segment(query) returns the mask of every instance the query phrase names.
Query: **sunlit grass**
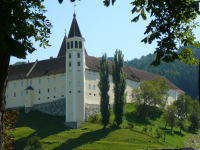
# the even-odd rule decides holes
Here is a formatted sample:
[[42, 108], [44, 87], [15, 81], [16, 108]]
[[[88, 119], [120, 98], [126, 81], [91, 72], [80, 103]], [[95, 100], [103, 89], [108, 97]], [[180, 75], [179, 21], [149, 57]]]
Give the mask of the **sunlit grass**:
[[[107, 126], [109, 130], [103, 130], [103, 125], [100, 123], [101, 117], [100, 115], [96, 115], [96, 121], [93, 121], [91, 117], [87, 122], [83, 123], [78, 129], [70, 129], [63, 125], [65, 121], [65, 116], [54, 116], [42, 113], [38, 111], [33, 111], [27, 114], [20, 110], [18, 121], [14, 126], [18, 128], [15, 132], [14, 130], [15, 142], [13, 145], [15, 149], [19, 148], [20, 150], [24, 148], [28, 139], [37, 133], [41, 140], [44, 150], [61, 150], [70, 149], [68, 150], [76, 149], [80, 150], [85, 149], [123, 149], [140, 149], [167, 148], [185, 147], [187, 146], [185, 141], [190, 137], [195, 135], [192, 133], [182, 131], [182, 133], [179, 132], [179, 128], [174, 128], [173, 133], [170, 132], [170, 127], [164, 128], [165, 123], [162, 119], [162, 113], [161, 109], [157, 109], [156, 114], [151, 116], [150, 120], [143, 118], [137, 117], [136, 108], [134, 104], [125, 104], [124, 120], [121, 126], [122, 129], [113, 128], [114, 116], [113, 110], [110, 111], [111, 115], [110, 120], [111, 124]], [[165, 142], [163, 138], [156, 138], [155, 132], [157, 128], [166, 133]], [[146, 132], [142, 130], [146, 126], [152, 127], [152, 132]], [[129, 129], [127, 122], [135, 123], [134, 129]], [[97, 123], [91, 123], [93, 122], [99, 122]]]

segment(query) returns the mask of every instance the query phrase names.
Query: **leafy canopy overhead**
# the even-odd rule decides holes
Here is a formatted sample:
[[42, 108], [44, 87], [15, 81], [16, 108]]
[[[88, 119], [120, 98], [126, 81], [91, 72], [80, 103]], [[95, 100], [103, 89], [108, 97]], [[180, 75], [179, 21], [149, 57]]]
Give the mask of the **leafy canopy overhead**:
[[47, 39], [49, 38], [50, 32], [51, 24], [44, 14], [46, 12], [45, 8], [42, 4], [43, 0], [33, 0], [29, 1], [25, 0], [7, 0], [2, 2], [0, 2], [0, 12], [2, 12], [0, 16], [0, 53], [8, 53], [8, 51], [11, 56], [14, 56], [20, 58], [25, 58], [28, 50], [29, 53], [31, 53], [35, 50], [36, 50], [33, 46], [33, 44], [30, 39], [30, 37], [34, 37], [35, 41], [39, 41], [41, 47], [42, 45], [45, 49], [45, 46], [50, 46]]

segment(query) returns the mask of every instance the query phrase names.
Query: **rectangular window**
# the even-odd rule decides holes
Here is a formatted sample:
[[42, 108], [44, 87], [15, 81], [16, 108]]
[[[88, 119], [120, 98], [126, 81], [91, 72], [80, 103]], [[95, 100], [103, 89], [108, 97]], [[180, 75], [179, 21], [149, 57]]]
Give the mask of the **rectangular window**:
[[54, 92], [56, 92], [56, 87], [54, 87]]
[[89, 73], [89, 78], [91, 78], [91, 73]]
[[71, 91], [68, 92], [71, 93]]
[[21, 91], [21, 96], [23, 96], [23, 91]]
[[41, 84], [41, 79], [37, 80], [39, 81], [39, 84]]
[[80, 58], [80, 53], [77, 53], [77, 58]]
[[49, 97], [46, 98], [49, 99]]
[[69, 82], [69, 87], [71, 87], [71, 82]]
[[91, 84], [89, 84], [89, 89], [91, 89]]
[[79, 70], [77, 70], [78, 77], [79, 76], [81, 75], [81, 71]]
[[38, 92], [39, 92], [40, 95], [41, 93], [41, 89], [40, 88]]
[[64, 91], [64, 86], [62, 86], [62, 91]]
[[81, 93], [81, 91], [78, 91], [78, 93]]
[[96, 96], [96, 94], [93, 95]]
[[56, 98], [56, 96], [53, 97]]
[[65, 75], [61, 75], [61, 80], [64, 81], [65, 79]]
[[40, 100], [40, 98], [37, 99]]
[[9, 95], [9, 94], [7, 94], [6, 96], [8, 99]]
[[138, 88], [138, 83], [136, 83], [136, 88]]
[[28, 91], [26, 91], [26, 94], [28, 94]]
[[91, 95], [91, 93], [88, 94]]
[[95, 74], [93, 74], [93, 78], [95, 81]]
[[14, 83], [14, 88], [16, 88], [16, 83]]
[[71, 58], [71, 52], [69, 55], [69, 58]]
[[133, 83], [131, 83], [131, 88], [133, 88]]
[[30, 82], [30, 85], [32, 85], [32, 79]]
[[56, 77], [54, 77], [54, 82], [56, 82]]
[[80, 62], [77, 62], [77, 66], [80, 66]]
[[95, 85], [93, 85], [93, 90], [95, 90]]
[[16, 97], [16, 92], [14, 92], [14, 97]]
[[69, 71], [69, 76], [73, 75], [72, 74], [72, 71], [70, 69]]
[[47, 78], [47, 82], [50, 83], [50, 78]]
[[81, 86], [81, 82], [79, 80], [78, 82], [78, 86]]
[[50, 91], [49, 87], [47, 90], [47, 93], [51, 92]]
[[23, 87], [23, 82], [21, 82], [21, 87]]
[[71, 67], [71, 62], [69, 62], [69, 67]]
[[61, 96], [64, 97], [64, 95]]

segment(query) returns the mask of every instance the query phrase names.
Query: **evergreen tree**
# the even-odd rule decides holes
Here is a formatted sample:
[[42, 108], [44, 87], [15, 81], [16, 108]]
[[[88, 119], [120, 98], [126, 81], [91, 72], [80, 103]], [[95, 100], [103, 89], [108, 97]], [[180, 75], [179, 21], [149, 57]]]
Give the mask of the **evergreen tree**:
[[99, 94], [101, 98], [100, 101], [100, 108], [101, 114], [103, 119], [104, 129], [106, 129], [106, 125], [109, 123], [109, 119], [110, 115], [108, 107], [109, 103], [109, 98], [110, 98], [108, 94], [109, 88], [110, 87], [109, 82], [109, 64], [107, 60], [107, 56], [106, 54], [102, 56], [102, 59], [100, 59], [100, 66], [101, 68], [99, 73], [100, 77], [100, 82], [99, 80], [98, 86], [100, 90]]
[[114, 108], [115, 120], [117, 124], [118, 128], [121, 123], [122, 125], [124, 110], [125, 94], [126, 84], [126, 75], [123, 70], [123, 67], [124, 63], [122, 51], [118, 50], [116, 50], [113, 61], [112, 62], [112, 74], [114, 86]]

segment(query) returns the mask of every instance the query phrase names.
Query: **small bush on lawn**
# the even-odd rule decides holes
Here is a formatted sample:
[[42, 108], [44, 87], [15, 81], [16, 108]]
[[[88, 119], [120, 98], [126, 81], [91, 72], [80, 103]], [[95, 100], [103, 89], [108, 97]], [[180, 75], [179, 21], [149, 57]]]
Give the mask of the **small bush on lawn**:
[[40, 138], [39, 136], [38, 138], [38, 134], [36, 134], [28, 140], [27, 145], [23, 150], [43, 150], [42, 144], [40, 142], [41, 139]]

